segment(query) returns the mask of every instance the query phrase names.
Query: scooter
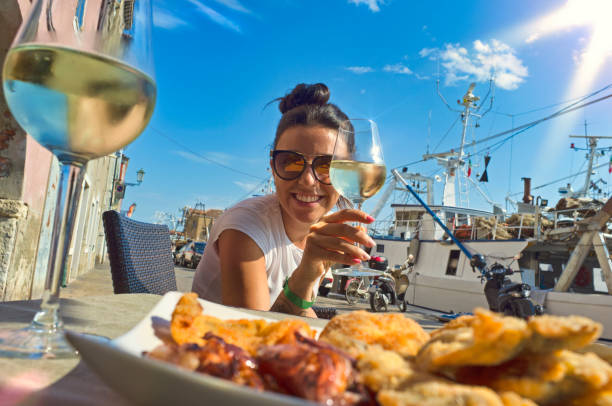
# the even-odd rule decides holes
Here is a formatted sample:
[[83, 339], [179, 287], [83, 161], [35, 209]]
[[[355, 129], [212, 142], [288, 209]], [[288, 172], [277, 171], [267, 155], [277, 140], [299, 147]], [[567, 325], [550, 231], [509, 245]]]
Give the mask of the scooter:
[[536, 304], [531, 300], [531, 286], [527, 284], [514, 282], [507, 277], [519, 271], [513, 271], [509, 266], [505, 267], [497, 262], [490, 267], [482, 266], [478, 267], [478, 262], [485, 260], [479, 255], [475, 255], [471, 262], [474, 271], [478, 268], [482, 274], [478, 277], [485, 282], [484, 291], [487, 302], [491, 311], [502, 313], [508, 316], [512, 316], [526, 319], [532, 316], [543, 314], [543, 306]]
[[[488, 288], [485, 285], [485, 293], [488, 304], [491, 310], [503, 312], [508, 315], [524, 318], [544, 313], [542, 306], [534, 304], [530, 298], [531, 290], [530, 286], [525, 284], [518, 284], [505, 277], [514, 273], [509, 267], [505, 267], [499, 264], [496, 264], [488, 268], [483, 255], [471, 253], [464, 244], [456, 238], [454, 234], [423, 200], [415, 190], [402, 177], [396, 169], [392, 169], [392, 173], [400, 183], [402, 183], [433, 219], [446, 233], [449, 237], [465, 255], [470, 260], [470, 264], [474, 272], [478, 269], [481, 274], [482, 280], [487, 280]], [[403, 302], [407, 301], [405, 294]]]
[[395, 290], [396, 282], [389, 269], [382, 275], [376, 276], [373, 281], [368, 290], [369, 296], [370, 306], [373, 312], [387, 311], [390, 304], [397, 305], [401, 309]]
[[391, 271], [388, 267], [388, 260], [383, 257], [373, 257], [368, 264], [371, 269], [381, 270], [385, 273], [374, 277], [374, 278], [368, 289], [369, 298], [371, 310], [375, 312], [387, 311], [390, 304], [400, 306], [396, 291], [396, 281]]

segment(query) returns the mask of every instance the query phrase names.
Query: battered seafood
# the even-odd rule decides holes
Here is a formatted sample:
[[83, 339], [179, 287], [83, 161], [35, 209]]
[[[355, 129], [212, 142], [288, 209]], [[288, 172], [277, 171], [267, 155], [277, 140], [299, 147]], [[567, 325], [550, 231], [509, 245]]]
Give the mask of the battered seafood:
[[157, 335], [164, 342], [147, 356], [248, 386], [256, 390], [267, 390], [296, 396], [328, 406], [416, 406], [612, 406], [612, 366], [594, 354], [573, 352], [594, 349], [608, 357], [612, 351], [607, 347], [590, 344], [601, 334], [601, 325], [585, 318], [544, 316], [524, 320], [501, 315], [477, 308], [473, 315], [459, 317], [429, 335], [415, 322], [399, 314], [375, 314], [359, 311], [335, 317], [327, 324], [318, 341], [314, 340], [315, 332], [301, 319], [289, 319], [277, 322], [258, 320], [221, 320], [204, 314], [195, 294], [186, 294], [178, 302], [170, 323], [153, 320]]
[[179, 301], [173, 313], [170, 326], [172, 337], [177, 344], [194, 343], [202, 346], [206, 341], [203, 337], [208, 332], [222, 338], [228, 343], [241, 347], [252, 355], [256, 355], [258, 348], [263, 345], [286, 344], [295, 343], [295, 332], [307, 337], [314, 338], [316, 333], [304, 320], [288, 319], [276, 322], [268, 322], [261, 320], [242, 319], [238, 320], [223, 320], [202, 314], [203, 309], [197, 300], [197, 295], [193, 293], [186, 293]]
[[400, 314], [387, 314], [371, 313], [364, 311], [355, 311], [350, 313], [337, 316], [330, 320], [321, 334], [319, 340], [330, 343], [356, 357], [367, 349], [369, 345], [378, 345], [387, 350], [392, 350], [403, 356], [414, 356], [420, 348], [429, 338], [429, 334], [425, 332], [418, 323]]
[[521, 398], [517, 395], [511, 394], [505, 394], [501, 397], [492, 390], [484, 387], [470, 386], [456, 384], [443, 382], [426, 382], [412, 385], [408, 390], [400, 392], [396, 391], [386, 390], [379, 392], [377, 399], [381, 406], [455, 406], [459, 405], [470, 406], [503, 406], [508, 405], [517, 406], [521, 405], [528, 406], [535, 405], [531, 402]]
[[433, 332], [431, 340], [422, 348], [417, 357], [417, 364], [424, 370], [442, 372], [450, 370], [456, 367], [468, 365], [489, 366], [499, 365], [523, 353], [548, 353], [561, 349], [578, 349], [591, 343], [598, 338], [602, 330], [602, 325], [586, 318], [577, 316], [566, 317], [550, 316], [533, 317], [527, 322], [517, 318], [503, 316], [484, 309], [475, 309], [474, 315], [462, 316], [450, 322], [442, 328]]
[[576, 350], [592, 343], [600, 337], [602, 330], [602, 325], [584, 317], [578, 316], [558, 317], [560, 316], [543, 315], [531, 318], [528, 322], [528, 326], [533, 334], [529, 344], [528, 349], [533, 352], [549, 352], [561, 349]]
[[462, 316], [450, 322], [442, 328], [433, 332], [431, 340], [418, 352], [416, 360], [419, 367], [428, 371], [439, 371], [445, 367], [455, 367], [465, 365], [497, 365], [512, 358], [522, 351], [531, 335], [524, 320], [500, 315], [483, 309], [476, 309], [474, 315]]
[[473, 385], [483, 385], [498, 391], [510, 391], [534, 401], [543, 406], [559, 404], [569, 399], [580, 397], [596, 393], [612, 383], [612, 367], [593, 354], [580, 354], [565, 350], [549, 354], [532, 354], [519, 357], [495, 367], [464, 367], [457, 370], [454, 374], [454, 378], [459, 382]]

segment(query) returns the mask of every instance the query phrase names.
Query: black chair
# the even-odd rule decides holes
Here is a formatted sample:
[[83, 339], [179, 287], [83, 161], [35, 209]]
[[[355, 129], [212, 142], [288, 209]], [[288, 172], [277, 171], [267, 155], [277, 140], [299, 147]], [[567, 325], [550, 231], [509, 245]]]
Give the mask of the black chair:
[[108, 250], [113, 283], [114, 293], [152, 293], [162, 295], [167, 292], [177, 290], [169, 231], [168, 226], [140, 222], [133, 220], [114, 211], [105, 211], [102, 216]]

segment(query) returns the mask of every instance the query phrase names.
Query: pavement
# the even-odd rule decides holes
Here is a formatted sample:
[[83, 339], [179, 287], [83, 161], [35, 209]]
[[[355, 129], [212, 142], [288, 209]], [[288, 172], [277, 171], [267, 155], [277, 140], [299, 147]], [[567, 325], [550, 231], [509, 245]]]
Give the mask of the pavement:
[[[73, 298], [91, 296], [113, 295], [112, 281], [109, 262], [107, 260], [105, 263], [96, 265], [93, 270], [80, 276], [66, 287], [61, 289], [60, 296], [63, 298]], [[333, 307], [337, 309], [338, 315], [356, 310], [365, 310], [370, 311], [369, 303], [365, 299], [353, 305], [349, 304], [343, 295], [339, 295], [331, 292], [327, 297], [318, 296], [315, 302], [315, 306], [329, 307]], [[408, 317], [418, 322], [424, 329], [430, 331], [439, 327], [443, 324], [436, 319], [441, 313], [413, 306], [409, 306], [407, 312], [403, 313]], [[190, 292], [195, 270], [188, 268], [176, 266], [175, 271], [177, 286], [177, 290], [183, 292]], [[399, 312], [399, 308], [393, 307], [388, 310], [391, 312]]]

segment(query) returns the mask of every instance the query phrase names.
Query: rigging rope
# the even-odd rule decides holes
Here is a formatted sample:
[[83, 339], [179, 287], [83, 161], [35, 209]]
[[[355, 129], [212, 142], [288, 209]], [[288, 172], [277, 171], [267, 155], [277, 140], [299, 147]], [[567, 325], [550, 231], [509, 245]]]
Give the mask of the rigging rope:
[[200, 158], [213, 164], [242, 175], [246, 176], [260, 180], [268, 180], [263, 178], [254, 175], [250, 173], [244, 172], [206, 157], [205, 156], [194, 151], [190, 148], [164, 133], [154, 127], [148, 127], [159, 135], [165, 138], [183, 149], [199, 158]]

